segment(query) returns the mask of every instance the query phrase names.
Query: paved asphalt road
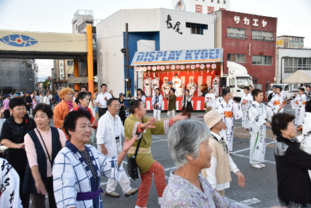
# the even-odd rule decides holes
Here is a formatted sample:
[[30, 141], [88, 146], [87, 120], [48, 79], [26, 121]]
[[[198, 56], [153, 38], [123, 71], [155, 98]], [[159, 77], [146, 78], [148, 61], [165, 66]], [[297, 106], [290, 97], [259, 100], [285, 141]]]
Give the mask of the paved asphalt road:
[[[274, 149], [275, 137], [269, 127], [267, 131], [267, 136], [266, 167], [259, 170], [252, 167], [249, 163], [249, 132], [244, 130], [241, 126], [241, 120], [234, 120], [234, 146], [232, 158], [246, 178], [246, 186], [243, 188], [239, 187], [237, 183], [237, 178], [235, 174], [232, 174], [231, 188], [226, 190], [226, 197], [241, 202], [243, 202], [253, 207], [267, 207], [279, 205], [277, 197], [277, 187], [276, 170], [274, 156]], [[174, 167], [174, 164], [169, 152], [167, 142], [167, 137], [164, 135], [153, 135], [153, 143], [151, 148], [154, 159], [158, 161], [165, 169], [166, 180], [168, 180], [170, 172]], [[134, 208], [136, 204], [137, 195], [126, 198], [122, 193], [120, 186], [118, 184], [116, 191], [122, 196], [119, 198], [113, 198], [106, 196], [103, 192], [102, 197], [105, 208]], [[157, 208], [161, 207], [157, 203], [157, 193], [153, 182], [151, 189], [148, 202], [148, 208]], [[197, 112], [192, 114], [194, 119], [200, 119], [203, 121], [204, 112]], [[135, 181], [131, 180], [131, 187], [139, 187], [141, 180], [139, 179]], [[105, 191], [107, 179], [102, 177], [101, 182], [101, 186]], [[168, 117], [164, 111], [161, 115], [162, 120]], [[288, 105], [285, 110], [287, 112], [294, 113]], [[148, 116], [152, 116], [151, 112], [146, 115]], [[123, 168], [127, 168], [125, 164]]]

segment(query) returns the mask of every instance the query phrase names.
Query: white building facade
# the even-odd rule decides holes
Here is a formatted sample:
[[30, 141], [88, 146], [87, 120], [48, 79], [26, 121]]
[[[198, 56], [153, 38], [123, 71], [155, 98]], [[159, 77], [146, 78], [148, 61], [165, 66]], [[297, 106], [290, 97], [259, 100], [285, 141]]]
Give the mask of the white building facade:
[[214, 12], [214, 11], [223, 10], [230, 10], [230, 0], [172, 0], [172, 9], [177, 10], [183, 11], [200, 13], [205, 14], [210, 14]]
[[[277, 53], [276, 60], [277, 58], [276, 67], [276, 71], [277, 83], [281, 83], [281, 80], [284, 80], [298, 70], [311, 70], [311, 49], [305, 48], [277, 48]], [[298, 87], [296, 86], [292, 86], [293, 88]]]
[[[97, 54], [98, 64], [99, 84], [106, 83], [109, 89], [113, 89], [116, 94], [125, 91], [126, 68], [125, 67], [125, 55], [120, 50], [125, 47], [125, 24], [128, 23], [129, 33], [129, 49], [130, 65], [134, 56], [135, 52], [140, 51], [188, 50], [195, 49], [214, 49], [214, 15], [203, 15], [203, 14], [158, 8], [159, 9], [132, 9], [120, 10], [96, 25], [97, 37]], [[131, 88], [133, 92], [142, 85], [142, 77], [138, 77], [138, 82], [134, 84], [134, 69], [130, 69], [129, 74], [131, 81]]]

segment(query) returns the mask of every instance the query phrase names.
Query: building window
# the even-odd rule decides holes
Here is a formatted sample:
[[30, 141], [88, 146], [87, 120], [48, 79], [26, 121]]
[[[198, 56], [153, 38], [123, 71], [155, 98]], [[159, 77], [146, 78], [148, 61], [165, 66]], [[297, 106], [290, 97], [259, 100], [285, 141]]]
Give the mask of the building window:
[[220, 0], [217, 0], [218, 5], [220, 2]]
[[213, 0], [211, 0], [211, 3], [213, 3]]
[[255, 65], [272, 65], [272, 56], [261, 56], [255, 55], [253, 56], [252, 57], [252, 64]]
[[224, 0], [223, 3], [224, 4], [226, 4], [226, 0]]
[[271, 41], [274, 41], [273, 32], [259, 31], [254, 31], [253, 29], [252, 34], [252, 39], [255, 40]]
[[73, 61], [69, 60], [67, 60], [67, 66], [73, 66]]
[[227, 54], [227, 61], [230, 61], [238, 63], [245, 63], [245, 55], [241, 54]]
[[246, 39], [247, 37], [246, 32], [245, 34], [245, 29], [237, 28], [232, 28], [228, 27], [227, 30], [227, 37], [230, 38]]
[[192, 34], [196, 34], [203, 35], [204, 30], [207, 30], [208, 28], [208, 26], [203, 24], [189, 23], [186, 22], [186, 27], [189, 28], [190, 28], [190, 33]]
[[311, 70], [311, 58], [295, 58], [292, 57], [288, 58], [284, 58], [284, 72], [287, 73], [292, 73], [297, 71], [298, 70]]

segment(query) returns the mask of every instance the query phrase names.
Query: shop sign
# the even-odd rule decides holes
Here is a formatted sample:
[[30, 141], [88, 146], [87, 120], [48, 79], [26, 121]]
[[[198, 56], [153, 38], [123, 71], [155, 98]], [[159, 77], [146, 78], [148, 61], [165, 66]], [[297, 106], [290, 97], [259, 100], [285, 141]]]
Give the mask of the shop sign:
[[222, 62], [223, 60], [223, 49], [199, 49], [195, 50], [183, 50], [161, 51], [154, 51], [140, 52], [136, 52], [132, 62], [132, 65], [144, 65], [167, 64], [180, 64], [193, 63], [216, 62]]
[[[252, 19], [253, 23], [252, 22], [253, 26], [259, 26], [259, 24], [262, 24], [262, 27], [265, 27], [267, 25], [267, 21], [263, 20], [260, 23], [259, 19]], [[241, 20], [240, 16], [234, 16], [234, 22], [237, 24], [239, 24]], [[250, 19], [249, 19], [246, 17], [244, 17], [243, 22], [244, 25], [249, 25], [250, 23]]]
[[182, 35], [183, 34], [180, 30], [180, 24], [181, 24], [178, 20], [174, 26], [173, 25], [171, 21], [172, 21], [172, 19], [170, 15], [167, 15], [167, 20], [165, 21], [167, 25], [167, 28], [170, 29], [172, 28], [176, 32]]
[[64, 79], [65, 78], [64, 65], [64, 60], [59, 60], [59, 77], [60, 79]]
[[88, 77], [68, 77], [68, 83], [88, 83]]

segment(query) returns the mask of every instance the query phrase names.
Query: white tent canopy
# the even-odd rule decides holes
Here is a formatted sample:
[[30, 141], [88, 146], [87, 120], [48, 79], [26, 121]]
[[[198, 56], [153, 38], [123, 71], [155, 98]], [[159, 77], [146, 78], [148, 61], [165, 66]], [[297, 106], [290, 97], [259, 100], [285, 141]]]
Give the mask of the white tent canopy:
[[282, 83], [311, 83], [311, 71], [301, 70], [297, 70], [297, 71], [282, 81]]

